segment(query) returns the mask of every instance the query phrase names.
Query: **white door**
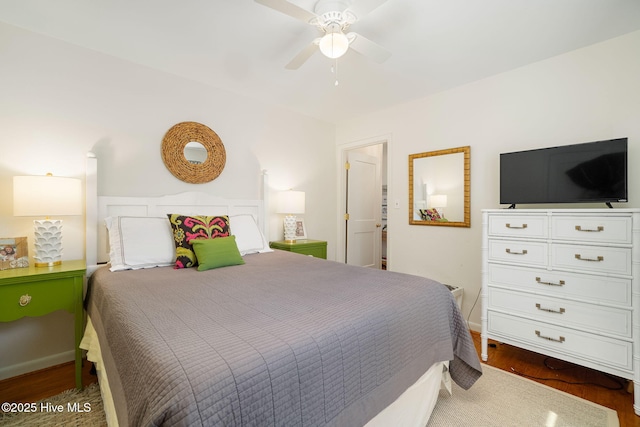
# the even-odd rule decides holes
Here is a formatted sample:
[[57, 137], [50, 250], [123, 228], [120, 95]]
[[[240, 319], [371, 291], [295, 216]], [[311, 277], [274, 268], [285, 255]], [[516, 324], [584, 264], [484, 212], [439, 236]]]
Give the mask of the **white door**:
[[346, 210], [346, 263], [366, 267], [381, 268], [381, 158], [353, 151], [349, 151], [348, 156], [348, 164], [346, 174], [347, 179]]

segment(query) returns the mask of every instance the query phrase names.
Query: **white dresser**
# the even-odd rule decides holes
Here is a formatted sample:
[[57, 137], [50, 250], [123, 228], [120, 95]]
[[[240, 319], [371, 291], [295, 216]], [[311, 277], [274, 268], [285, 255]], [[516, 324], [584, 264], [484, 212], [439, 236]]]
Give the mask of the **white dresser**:
[[[491, 339], [592, 368], [634, 381], [635, 390], [640, 391], [640, 249], [640, 209], [504, 209], [483, 211], [482, 280], [482, 360], [488, 360], [487, 340]], [[640, 392], [634, 395], [634, 411], [640, 416]]]

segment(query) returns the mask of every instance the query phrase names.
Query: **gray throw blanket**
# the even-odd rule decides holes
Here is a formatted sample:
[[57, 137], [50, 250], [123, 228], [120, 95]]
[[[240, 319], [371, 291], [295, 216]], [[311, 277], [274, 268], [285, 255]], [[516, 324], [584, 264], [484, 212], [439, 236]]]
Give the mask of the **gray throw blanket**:
[[244, 256], [246, 264], [199, 272], [195, 268], [175, 270], [170, 267], [114, 272], [102, 267], [91, 276], [88, 311], [100, 339], [104, 359], [121, 426], [179, 425], [191, 426], [361, 426], [396, 399], [435, 362], [449, 360], [451, 376], [462, 388], [469, 388], [482, 373], [471, 337], [453, 296], [444, 285], [422, 277], [351, 266], [282, 251]]

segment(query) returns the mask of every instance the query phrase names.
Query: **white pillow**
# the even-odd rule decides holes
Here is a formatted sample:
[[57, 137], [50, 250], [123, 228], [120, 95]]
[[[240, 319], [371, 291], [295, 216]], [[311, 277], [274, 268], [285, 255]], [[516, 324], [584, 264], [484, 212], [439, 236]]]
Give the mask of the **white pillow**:
[[273, 252], [269, 247], [268, 243], [258, 226], [252, 214], [241, 214], [236, 215], [230, 216], [229, 221], [230, 231], [236, 238], [236, 243], [242, 256], [253, 253]]
[[119, 216], [105, 218], [109, 238], [111, 271], [147, 268], [175, 265], [176, 253], [171, 227], [168, 218]]

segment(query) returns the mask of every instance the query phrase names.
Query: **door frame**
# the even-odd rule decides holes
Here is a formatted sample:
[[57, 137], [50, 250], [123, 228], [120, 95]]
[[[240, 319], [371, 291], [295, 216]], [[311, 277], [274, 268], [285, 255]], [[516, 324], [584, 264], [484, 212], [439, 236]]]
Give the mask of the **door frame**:
[[[391, 140], [390, 135], [383, 135], [338, 145], [337, 156], [338, 169], [337, 189], [336, 194], [338, 199], [336, 204], [338, 208], [337, 216], [336, 257], [336, 261], [344, 263], [346, 251], [345, 245], [346, 243], [345, 239], [346, 231], [344, 215], [346, 212], [346, 171], [344, 166], [347, 160], [349, 151], [369, 146], [381, 144], [386, 145], [387, 160], [386, 164], [382, 164], [381, 174], [386, 174], [387, 180], [388, 197], [389, 197], [390, 181], [389, 165], [391, 164], [389, 145]], [[387, 224], [392, 215], [391, 210], [388, 209]], [[389, 248], [388, 244], [387, 249], [387, 258], [391, 260]], [[389, 269], [391, 264], [388, 259], [387, 264], [387, 269]]]

